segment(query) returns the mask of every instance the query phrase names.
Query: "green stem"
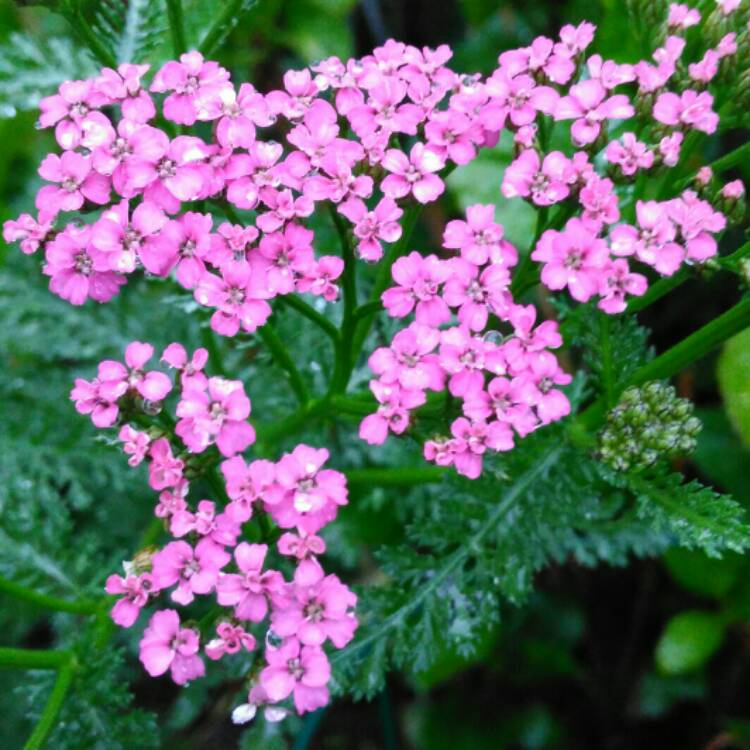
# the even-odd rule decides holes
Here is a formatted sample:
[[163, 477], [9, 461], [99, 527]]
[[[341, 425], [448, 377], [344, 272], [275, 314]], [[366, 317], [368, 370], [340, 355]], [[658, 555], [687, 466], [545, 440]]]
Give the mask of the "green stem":
[[531, 255], [541, 235], [548, 225], [548, 207], [542, 207], [537, 211], [535, 233], [526, 253], [523, 256], [514, 274], [511, 284], [510, 290], [514, 297], [518, 296], [527, 288], [529, 279], [528, 278], [534, 266]]
[[350, 487], [359, 485], [370, 486], [408, 486], [439, 482], [446, 474], [447, 470], [443, 467], [431, 466], [422, 466], [418, 467], [371, 467], [360, 469], [353, 469], [344, 472]]
[[289, 294], [277, 297], [279, 302], [295, 310], [315, 324], [331, 339], [335, 346], [339, 345], [341, 336], [338, 329], [331, 321], [302, 300], [297, 294]]
[[748, 142], [710, 163], [710, 168], [716, 173], [728, 170], [738, 165], [744, 160], [750, 160], [750, 142]]
[[331, 392], [343, 392], [346, 388], [351, 373], [355, 364], [351, 347], [355, 324], [354, 312], [357, 308], [356, 263], [352, 245], [345, 225], [333, 204], [329, 204], [330, 216], [339, 236], [344, 264], [344, 270], [342, 276], [342, 284], [344, 311], [340, 332], [341, 348], [336, 353], [336, 358], [331, 385]]
[[305, 381], [295, 363], [281, 339], [271, 320], [258, 329], [258, 333], [276, 362], [287, 374], [290, 386], [295, 394], [300, 404], [306, 404], [311, 398]]
[[24, 746], [24, 750], [41, 750], [45, 744], [49, 735], [56, 723], [58, 715], [64, 703], [65, 699], [74, 679], [76, 668], [75, 662], [70, 658], [67, 663], [60, 668], [53, 688], [45, 707], [32, 733]]
[[73, 601], [35, 591], [13, 581], [0, 577], [0, 592], [7, 594], [17, 599], [23, 600], [43, 608], [55, 611], [69, 612], [75, 614], [93, 615], [98, 614], [98, 607], [95, 603], [84, 600]]
[[0, 647], [0, 668], [35, 669], [50, 669], [55, 670], [70, 662], [71, 658], [71, 652], [60, 650], [40, 650], [4, 647]]
[[271, 424], [255, 424], [258, 435], [258, 444], [277, 443], [285, 437], [293, 433], [312, 419], [325, 411], [330, 404], [327, 398], [313, 399], [296, 411], [284, 418], [276, 421]]
[[167, 11], [174, 55], [177, 59], [187, 48], [182, 7], [182, 0], [166, 0]]
[[220, 199], [212, 199], [211, 203], [219, 208], [231, 223], [237, 225], [244, 226], [244, 225], [240, 217], [237, 213], [233, 205], [226, 200]]
[[199, 46], [199, 51], [205, 56], [209, 57], [224, 39], [231, 29], [237, 22], [241, 14], [249, 9], [254, 5], [257, 0], [226, 0], [223, 4], [223, 9], [203, 38]]

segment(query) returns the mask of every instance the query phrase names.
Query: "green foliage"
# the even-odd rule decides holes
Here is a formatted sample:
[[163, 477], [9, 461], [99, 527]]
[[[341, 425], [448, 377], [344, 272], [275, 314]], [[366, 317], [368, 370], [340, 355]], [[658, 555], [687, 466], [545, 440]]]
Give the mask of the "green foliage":
[[84, 50], [68, 37], [54, 37], [39, 41], [27, 34], [13, 32], [0, 45], [0, 118], [14, 118], [17, 113], [35, 108], [41, 98], [50, 94], [65, 80], [85, 78], [95, 73], [96, 68]]
[[166, 32], [165, 16], [163, 4], [163, 0], [104, 0], [97, 5], [92, 27], [94, 31], [105, 43], [118, 63], [128, 62], [137, 63], [144, 62], [162, 40]]
[[746, 446], [750, 446], [750, 329], [736, 336], [726, 343], [718, 363], [717, 374], [719, 385], [724, 401], [726, 410], [735, 428]]
[[694, 610], [680, 613], [669, 621], [656, 647], [656, 662], [660, 670], [667, 674], [681, 674], [690, 672], [702, 667], [719, 647], [724, 637], [726, 622], [720, 615], [703, 611]]

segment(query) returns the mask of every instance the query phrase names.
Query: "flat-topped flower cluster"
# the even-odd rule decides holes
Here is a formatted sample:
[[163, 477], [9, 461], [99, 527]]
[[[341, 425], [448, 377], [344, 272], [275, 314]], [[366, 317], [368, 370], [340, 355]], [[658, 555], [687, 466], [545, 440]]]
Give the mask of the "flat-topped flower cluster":
[[[409, 431], [430, 390], [458, 399], [442, 434], [421, 438], [425, 458], [472, 478], [480, 475], [485, 451], [509, 451], [521, 438], [571, 412], [562, 387], [571, 381], [553, 352], [564, 344], [555, 321], [543, 319], [522, 297], [535, 283], [616, 315], [649, 286], [646, 273], [670, 276], [685, 264], [704, 264], [717, 254], [717, 240], [744, 191], [738, 181], [718, 188], [705, 167], [691, 186], [664, 180], [692, 133], [712, 134], [719, 124], [711, 84], [726, 75], [750, 40], [732, 1], [722, 0], [712, 16], [716, 41], [700, 60], [685, 61], [686, 33], [701, 20], [697, 9], [671, 4], [662, 43], [650, 59], [626, 66], [587, 52], [594, 38], [594, 25], [565, 26], [556, 40], [539, 36], [528, 47], [503, 52], [490, 76], [460, 74], [449, 69], [450, 48], [420, 49], [391, 40], [361, 59], [326, 61], [284, 74], [283, 88], [263, 95], [247, 82], [235, 87], [228, 71], [193, 50], [163, 65], [149, 80], [150, 66], [123, 64], [92, 79], [67, 82], [41, 103], [40, 125], [53, 128], [62, 153], [45, 156], [38, 173], [48, 183], [37, 192], [37, 212], [5, 223], [4, 236], [30, 254], [42, 249], [51, 291], [74, 304], [110, 301], [134, 273], [173, 279], [211, 312], [211, 329], [225, 337], [254, 332], [268, 322], [275, 298], [302, 293], [317, 296], [313, 317], [344, 293], [344, 323], [338, 339], [352, 347], [352, 310], [371, 317], [356, 301], [356, 260], [381, 264], [394, 283], [376, 286], [375, 300], [391, 317], [408, 319], [389, 344], [368, 352], [375, 404], [360, 426], [360, 438], [374, 445]], [[299, 712], [323, 705], [330, 670], [322, 645], [327, 639], [339, 649], [354, 635], [354, 595], [334, 576], [324, 574], [317, 560], [325, 545], [317, 534], [347, 499], [343, 474], [322, 468], [328, 451], [301, 445], [278, 461], [246, 461], [239, 455], [255, 442], [248, 399], [241, 381], [204, 375], [205, 350], [189, 355], [178, 343], [166, 348], [161, 359], [180, 374], [176, 424], [159, 412], [174, 383], [164, 372], [144, 370], [153, 348], [134, 341], [121, 362], [102, 361], [94, 381], [78, 380], [71, 396], [99, 428], [117, 425], [132, 466], [148, 459], [151, 486], [161, 494], [156, 512], [176, 539], [108, 581], [108, 591], [124, 595], [112, 613], [118, 623], [129, 627], [150, 598], [170, 588], [172, 601], [186, 606], [197, 595], [215, 594], [219, 606], [233, 608], [204, 649], [209, 659], [256, 647], [256, 637], [244, 627], [270, 617], [263, 670], [254, 677], [244, 717], [293, 693]], [[515, 158], [497, 180], [498, 196], [526, 201], [538, 210], [537, 232], [523, 254], [508, 241], [491, 205], [476, 204], [445, 225], [441, 249], [423, 252], [409, 247], [407, 213], [442, 196], [449, 170], [469, 163], [508, 132]], [[198, 630], [169, 608], [152, 615], [140, 654], [150, 674], [165, 673], [182, 683], [203, 673]], [[264, 569], [269, 544], [241, 537], [256, 512], [286, 531], [277, 542], [278, 554], [299, 562], [289, 582], [275, 569]], [[220, 498], [187, 504], [188, 476], [213, 470], [199, 455], [222, 456]], [[342, 255], [321, 254], [310, 219], [325, 206], [342, 240]], [[354, 345], [335, 370], [340, 393], [361, 353]], [[670, 189], [645, 196], [640, 188], [653, 177]]]

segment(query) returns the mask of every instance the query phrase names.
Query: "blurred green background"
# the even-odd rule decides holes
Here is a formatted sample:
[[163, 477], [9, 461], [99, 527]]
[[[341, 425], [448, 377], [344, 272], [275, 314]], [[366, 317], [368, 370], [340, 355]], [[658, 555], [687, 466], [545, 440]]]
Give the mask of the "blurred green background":
[[[225, 686], [207, 681], [183, 691], [147, 679], [134, 661], [135, 637], [128, 634], [91, 666], [64, 711], [65, 726], [53, 737], [53, 748], [287, 748], [424, 748], [431, 750], [694, 748], [717, 750], [750, 746], [750, 562], [737, 556], [711, 562], [699, 554], [681, 551], [621, 568], [588, 569], [573, 563], [552, 566], [539, 576], [537, 594], [523, 610], [507, 609], [502, 627], [488, 634], [481, 654], [469, 662], [449, 653], [418, 679], [393, 675], [385, 692], [372, 703], [338, 702], [312, 721], [290, 720], [281, 728], [236, 729], [226, 720], [239, 682]], [[97, 360], [118, 355], [128, 340], [200, 342], [189, 301], [167, 297], [159, 283], [131, 282], [111, 305], [73, 308], [48, 293], [38, 258], [1, 246], [0, 265], [0, 573], [59, 594], [100, 592], [104, 575], [131, 554], [152, 510], [143, 474], [132, 472], [73, 410], [67, 395], [74, 376], [90, 375]], [[217, 57], [239, 81], [248, 80], [264, 91], [278, 86], [285, 70], [331, 55], [361, 55], [390, 36], [418, 45], [448, 42], [455, 49], [453, 68], [468, 72], [491, 72], [499, 51], [528, 43], [536, 34], [554, 35], [561, 24], [587, 19], [600, 25], [596, 50], [621, 61], [637, 60], [644, 46], [622, 0], [499, 1], [483, 0], [262, 0], [239, 22]], [[37, 164], [52, 145], [51, 133], [36, 131], [33, 104], [65, 78], [85, 76], [96, 70], [63, 20], [43, 4], [0, 0], [0, 221], [33, 207]], [[745, 439], [750, 438], [750, 338], [730, 344], [719, 361], [706, 360], [679, 378], [679, 391], [697, 402], [704, 427], [696, 457], [683, 469], [750, 504], [750, 455], [730, 423], [744, 423]], [[448, 213], [478, 200], [497, 202], [509, 238], [523, 245], [531, 232], [531, 211], [499, 202], [500, 172], [509, 156], [501, 148], [452, 175], [447, 207], [427, 214], [423, 242], [435, 242]], [[657, 304], [643, 321], [654, 330], [652, 343], [661, 350], [715, 316], [736, 291], [715, 282], [691, 282], [681, 294]], [[0, 748], [20, 748], [50, 691], [51, 675], [6, 672], [0, 698]], [[71, 615], [50, 616], [0, 595], [0, 644], [47, 647], [76, 627]], [[399, 517], [383, 492], [360, 491], [357, 507], [342, 523], [341, 549], [381, 540], [398, 527]], [[148, 22], [136, 37], [153, 47], [152, 59], [163, 60], [170, 54], [164, 14], [153, 1]], [[210, 0], [184, 0], [189, 40], [195, 41], [216, 10]], [[239, 376], [254, 352], [227, 348], [226, 354]], [[250, 394], [274, 408], [274, 388], [259, 394]], [[731, 413], [728, 418], [719, 387], [718, 371]]]

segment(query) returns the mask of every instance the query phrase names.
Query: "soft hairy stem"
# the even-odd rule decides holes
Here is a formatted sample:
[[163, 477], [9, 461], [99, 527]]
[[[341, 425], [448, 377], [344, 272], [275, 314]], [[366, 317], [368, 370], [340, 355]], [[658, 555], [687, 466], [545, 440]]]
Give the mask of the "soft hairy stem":
[[0, 577], [0, 593], [4, 593], [17, 599], [25, 601], [45, 609], [84, 615], [94, 615], [99, 613], [97, 604], [86, 600], [77, 600], [73, 601], [35, 591], [13, 581]]
[[58, 715], [62, 707], [75, 675], [76, 665], [73, 659], [69, 658], [67, 662], [60, 667], [55, 683], [46, 705], [31, 735], [24, 746], [24, 750], [40, 750], [45, 744], [49, 735], [56, 723]]

